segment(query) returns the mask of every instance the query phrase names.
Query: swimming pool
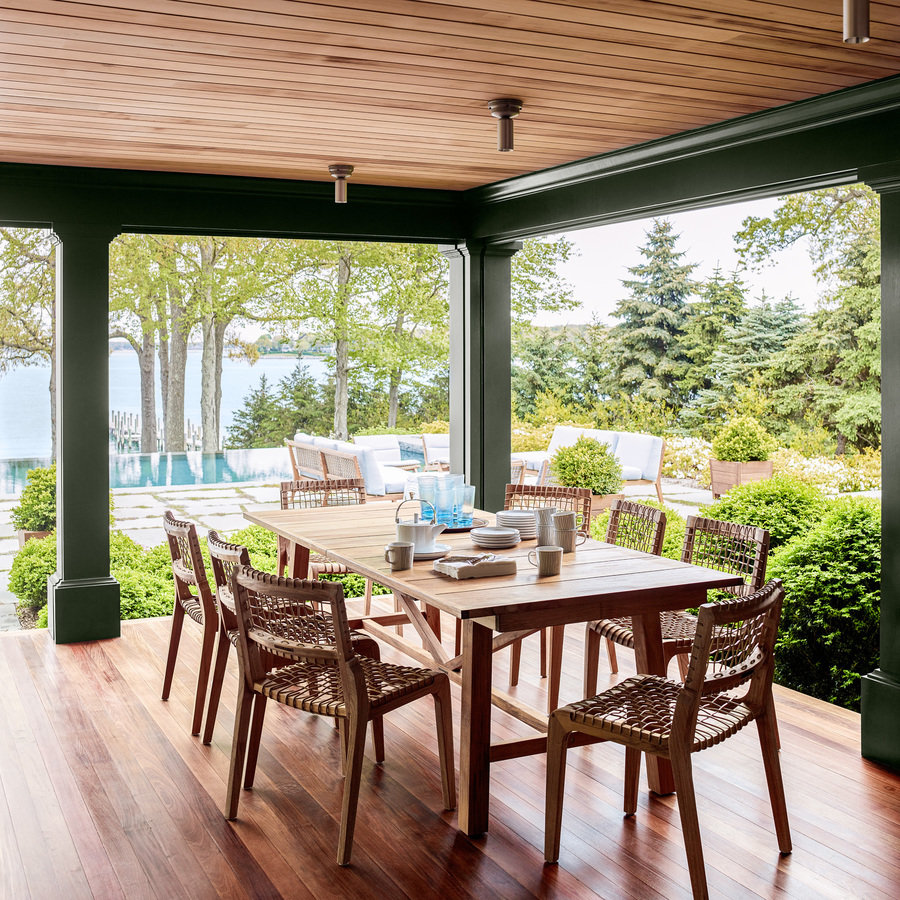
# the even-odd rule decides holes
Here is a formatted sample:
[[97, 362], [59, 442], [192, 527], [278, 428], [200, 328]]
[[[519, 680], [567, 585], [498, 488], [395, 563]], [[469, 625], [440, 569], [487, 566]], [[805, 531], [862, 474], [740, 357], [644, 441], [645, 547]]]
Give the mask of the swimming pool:
[[[138, 454], [111, 454], [109, 458], [111, 488], [155, 487], [243, 482], [271, 483], [292, 478], [287, 448], [263, 448], [265, 449], [231, 450], [209, 454], [198, 452]], [[18, 496], [24, 486], [28, 469], [49, 465], [52, 460], [37, 458], [0, 460], [0, 496]]]

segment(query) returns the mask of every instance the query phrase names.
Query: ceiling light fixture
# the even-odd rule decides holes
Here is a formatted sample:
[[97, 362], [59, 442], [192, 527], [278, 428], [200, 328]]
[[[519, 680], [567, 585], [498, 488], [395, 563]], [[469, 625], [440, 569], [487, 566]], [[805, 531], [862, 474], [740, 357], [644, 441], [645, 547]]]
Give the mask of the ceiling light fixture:
[[521, 111], [523, 104], [520, 99], [497, 99], [490, 101], [488, 105], [492, 115], [498, 119], [498, 152], [508, 152], [514, 150], [513, 120]]
[[334, 202], [339, 204], [343, 203], [347, 203], [347, 178], [353, 173], [354, 169], [353, 165], [343, 164], [333, 164], [328, 167], [329, 172], [335, 180], [335, 193]]
[[869, 0], [843, 0], [843, 41], [847, 43], [856, 44], [869, 41]]

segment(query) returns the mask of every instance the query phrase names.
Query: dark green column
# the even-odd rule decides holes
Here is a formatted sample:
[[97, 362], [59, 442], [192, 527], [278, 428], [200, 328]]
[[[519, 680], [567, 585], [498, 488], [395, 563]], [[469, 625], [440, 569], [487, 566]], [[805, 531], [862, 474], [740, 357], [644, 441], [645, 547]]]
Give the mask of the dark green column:
[[862, 717], [862, 756], [900, 770], [900, 340], [900, 244], [900, 168], [892, 178], [866, 178], [881, 194], [882, 303], [882, 560], [880, 659], [880, 667], [862, 679], [861, 707]]
[[117, 231], [93, 225], [56, 222], [53, 229], [61, 241], [56, 250], [57, 428], [57, 571], [49, 580], [49, 628], [55, 643], [63, 643], [120, 636], [119, 583], [110, 576], [109, 561], [108, 316], [109, 243]]
[[440, 248], [450, 262], [450, 405], [451, 467], [453, 472], [464, 472], [471, 483], [477, 486], [477, 504], [491, 511], [501, 509], [510, 472], [511, 338], [510, 312], [511, 258], [521, 247], [521, 243], [487, 244], [476, 242]]

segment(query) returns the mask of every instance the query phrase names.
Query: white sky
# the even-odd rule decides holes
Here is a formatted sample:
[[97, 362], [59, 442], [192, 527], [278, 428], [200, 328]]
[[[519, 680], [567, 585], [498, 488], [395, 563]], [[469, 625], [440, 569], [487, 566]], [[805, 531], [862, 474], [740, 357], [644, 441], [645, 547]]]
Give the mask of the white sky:
[[[588, 322], [595, 313], [608, 323], [617, 300], [626, 295], [621, 282], [631, 277], [626, 269], [644, 261], [638, 249], [646, 243], [646, 234], [652, 224], [652, 219], [569, 232], [566, 236], [572, 240], [581, 253], [562, 269], [582, 305], [580, 309], [558, 314], [545, 314], [536, 318], [536, 324], [544, 325]], [[733, 238], [745, 216], [770, 216], [778, 204], [774, 198], [667, 216], [680, 236], [675, 248], [686, 251], [681, 263], [698, 263], [692, 277], [701, 281], [710, 275], [718, 262], [724, 274], [730, 273], [737, 264]], [[791, 294], [808, 312], [813, 310], [821, 289], [812, 274], [813, 266], [808, 256], [805, 243], [778, 254], [773, 266], [743, 273], [751, 303], [759, 298], [764, 291], [775, 300]]]

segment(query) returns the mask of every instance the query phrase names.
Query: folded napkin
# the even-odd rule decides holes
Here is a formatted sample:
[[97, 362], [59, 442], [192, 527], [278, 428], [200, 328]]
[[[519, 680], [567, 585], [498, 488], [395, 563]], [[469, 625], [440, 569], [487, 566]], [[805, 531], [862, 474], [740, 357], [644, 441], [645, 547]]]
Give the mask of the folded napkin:
[[446, 556], [433, 563], [433, 571], [457, 579], [462, 579], [514, 574], [517, 570], [516, 559], [489, 553], [482, 554], [455, 554]]

